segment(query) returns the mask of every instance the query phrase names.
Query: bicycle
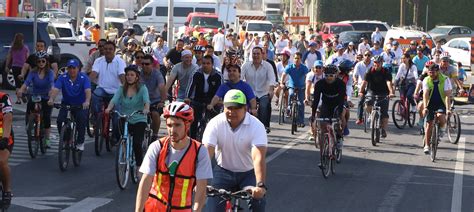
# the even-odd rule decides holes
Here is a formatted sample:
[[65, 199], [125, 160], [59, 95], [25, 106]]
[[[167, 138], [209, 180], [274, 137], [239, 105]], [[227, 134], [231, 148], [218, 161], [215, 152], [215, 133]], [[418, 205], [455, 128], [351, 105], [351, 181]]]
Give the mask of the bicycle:
[[208, 185], [207, 188], [207, 196], [210, 197], [219, 197], [223, 199], [222, 201], [226, 201], [225, 212], [237, 212], [243, 210], [240, 205], [240, 200], [248, 200], [252, 199], [251, 192], [250, 192], [253, 187], [254, 186], [248, 186], [243, 189], [239, 191], [233, 192], [223, 189], [218, 189]]
[[292, 118], [291, 127], [291, 134], [294, 135], [297, 131], [298, 125], [297, 127], [298, 111], [298, 106], [300, 105], [298, 96], [299, 88], [294, 88], [293, 97], [292, 95], [290, 99], [291, 115], [291, 120]]
[[449, 141], [453, 144], [457, 144], [459, 141], [461, 133], [461, 123], [459, 114], [455, 111], [454, 102], [455, 101], [452, 101], [451, 106], [451, 114], [447, 116], [447, 122], [446, 126], [447, 130], [447, 136]]
[[206, 127], [208, 122], [215, 116], [219, 113], [213, 109], [209, 111], [208, 109], [207, 111], [207, 105], [204, 103], [201, 104], [201, 105], [203, 109], [202, 115], [197, 124], [196, 133], [196, 140], [200, 142], [202, 141], [202, 138]]
[[110, 140], [112, 136], [111, 122], [112, 120], [111, 116], [104, 114], [104, 112], [111, 98], [105, 98], [105, 100], [101, 108], [100, 112], [96, 114], [95, 112], [92, 113], [96, 115], [92, 115], [95, 121], [94, 127], [94, 142], [95, 152], [96, 156], [100, 156], [103, 149], [104, 142], [105, 144], [107, 152], [111, 152], [111, 142]]
[[412, 112], [409, 107], [412, 107], [409, 102], [407, 97], [405, 95], [401, 95], [400, 99], [395, 101], [392, 107], [392, 118], [395, 125], [398, 129], [403, 129], [406, 125], [408, 122], [409, 127], [414, 127], [416, 119], [416, 112]]
[[74, 166], [76, 167], [80, 166], [81, 161], [82, 157], [82, 151], [76, 148], [78, 132], [76, 128], [76, 122], [73, 115], [72, 116], [71, 110], [77, 109], [81, 110], [83, 106], [75, 106], [59, 104], [54, 104], [54, 107], [58, 109], [66, 109], [68, 112], [67, 118], [62, 127], [60, 131], [59, 137], [58, 152], [58, 157], [59, 167], [61, 171], [65, 171], [68, 168], [70, 155], [72, 152], [72, 157]]
[[435, 161], [437, 152], [438, 146], [440, 139], [440, 123], [438, 118], [438, 114], [440, 113], [444, 113], [444, 110], [436, 110], [435, 113], [433, 123], [431, 129], [431, 135], [429, 139], [430, 145], [430, 157], [432, 162], [434, 162]]
[[381, 108], [379, 104], [379, 102], [388, 100], [388, 96], [372, 95], [373, 96], [368, 95], [370, 96], [366, 96], [366, 98], [373, 98], [374, 102], [372, 110], [370, 114], [370, 118], [371, 134], [371, 142], [373, 146], [377, 146], [375, 145], [380, 142], [381, 126], [381, 120], [382, 122], [381, 113]]
[[36, 158], [36, 157], [40, 149], [42, 154], [45, 154], [47, 150], [46, 140], [45, 137], [44, 128], [41, 111], [42, 109], [42, 99], [41, 95], [25, 95], [30, 97], [29, 98], [34, 104], [34, 106], [30, 112], [27, 119], [26, 131], [27, 135], [28, 143], [28, 148], [31, 158]]
[[281, 89], [278, 100], [279, 116], [279, 120], [278, 122], [280, 125], [284, 123], [285, 121], [286, 110], [287, 106], [283, 103], [285, 103], [284, 97], [285, 99], [285, 94], [287, 90], [286, 86], [284, 89]]
[[[133, 146], [132, 137], [128, 131], [128, 119], [136, 114], [143, 114], [143, 111], [133, 111], [130, 115], [122, 114], [118, 111], [115, 110], [111, 113], [114, 113], [118, 115], [120, 119], [124, 120], [123, 133], [119, 141], [118, 146], [118, 150], [116, 153], [115, 163], [116, 177], [119, 188], [123, 190], [126, 188], [129, 178], [129, 174], [132, 179], [133, 184], [138, 182], [138, 177], [136, 167], [135, 155], [133, 150]], [[143, 147], [143, 143], [147, 143], [149, 142], [144, 140], [142, 143], [142, 149]]]

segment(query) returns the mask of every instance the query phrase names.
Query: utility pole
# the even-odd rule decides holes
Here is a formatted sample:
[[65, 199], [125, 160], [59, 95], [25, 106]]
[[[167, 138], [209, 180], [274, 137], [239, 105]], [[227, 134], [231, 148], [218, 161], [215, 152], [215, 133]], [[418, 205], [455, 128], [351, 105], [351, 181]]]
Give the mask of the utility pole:
[[[106, 28], [104, 22], [104, 0], [96, 0], [96, 6], [95, 4], [97, 14], [95, 15], [98, 17], [95, 17], [97, 22], [101, 28], [101, 30], [99, 30], [100, 34], [100, 38], [105, 38], [104, 31]], [[121, 36], [120, 34], [119, 36]]]
[[400, 25], [401, 27], [404, 26], [404, 1], [406, 0], [400, 0]]
[[174, 29], [174, 24], [173, 19], [174, 13], [173, 15], [174, 0], [168, 0], [168, 35], [168, 46], [170, 49], [174, 47], [173, 37]]
[[[37, 42], [37, 0], [33, 0], [34, 16], [33, 33], [33, 42], [35, 46]], [[33, 49], [35, 49], [34, 52], [36, 52], [36, 48]]]

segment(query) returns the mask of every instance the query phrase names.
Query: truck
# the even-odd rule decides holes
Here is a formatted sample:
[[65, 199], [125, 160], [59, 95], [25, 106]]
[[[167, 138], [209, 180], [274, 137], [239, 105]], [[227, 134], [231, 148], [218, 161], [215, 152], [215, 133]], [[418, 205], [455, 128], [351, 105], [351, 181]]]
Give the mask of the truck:
[[[137, 0], [102, 0], [104, 3], [104, 8], [117, 9], [124, 9], [126, 12], [126, 17], [127, 19], [135, 17], [134, 16], [136, 11], [138, 11], [137, 4]], [[95, 9], [96, 5], [96, 1], [98, 0], [86, 0], [86, 6], [94, 7]]]
[[236, 16], [237, 20], [235, 24], [237, 28], [243, 23], [250, 20], [255, 21], [262, 21], [267, 20], [271, 22], [275, 26], [282, 26], [283, 24], [282, 0], [265, 0], [255, 1], [241, 0], [237, 0], [236, 5]]

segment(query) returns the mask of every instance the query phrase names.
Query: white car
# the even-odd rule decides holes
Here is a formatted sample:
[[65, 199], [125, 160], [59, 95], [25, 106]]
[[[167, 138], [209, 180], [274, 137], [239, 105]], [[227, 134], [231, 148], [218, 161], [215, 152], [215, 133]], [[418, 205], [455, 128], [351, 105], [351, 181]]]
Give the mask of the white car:
[[270, 21], [266, 21], [248, 20], [250, 21], [245, 21], [242, 25], [246, 27], [246, 32], [249, 32], [247, 33], [252, 34], [256, 33], [259, 35], [257, 36], [263, 37], [263, 36], [265, 32], [269, 32], [272, 30], [273, 26], [273, 25]]
[[65, 40], [63, 39], [70, 40], [78, 40], [78, 37], [77, 37], [73, 27], [72, 24], [68, 23], [52, 23], [52, 24], [56, 29], [58, 31], [59, 37], [56, 39], [60, 39]]
[[387, 33], [387, 31], [391, 29], [390, 25], [389, 25], [385, 22], [374, 20], [349, 20], [345, 21], [341, 21], [338, 23], [347, 23], [352, 25], [355, 31], [375, 31], [375, 28], [378, 27], [382, 35], [385, 37]]
[[456, 38], [452, 39], [442, 46], [442, 49], [450, 54], [452, 60], [456, 62], [461, 62], [464, 68], [469, 69], [471, 69], [471, 37], [465, 37], [463, 38]]

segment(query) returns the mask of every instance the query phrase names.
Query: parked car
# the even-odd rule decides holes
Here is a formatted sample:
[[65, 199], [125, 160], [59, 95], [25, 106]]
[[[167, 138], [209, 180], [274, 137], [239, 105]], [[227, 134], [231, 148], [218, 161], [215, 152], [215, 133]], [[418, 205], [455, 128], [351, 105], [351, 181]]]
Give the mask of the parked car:
[[273, 26], [273, 24], [269, 21], [247, 20], [249, 21], [246, 21], [241, 25], [246, 27], [246, 32], [253, 34], [256, 33], [262, 38], [265, 32], [269, 32], [272, 30]]
[[[105, 23], [109, 23], [113, 25], [113, 28], [115, 28], [118, 30], [118, 34], [122, 34], [124, 30], [129, 28], [132, 27], [131, 22], [130, 24], [129, 18], [127, 18], [125, 9], [115, 9], [105, 8], [104, 11], [104, 21]], [[91, 23], [96, 24], [97, 22], [95, 18], [97, 13], [96, 14], [95, 8], [91, 7], [87, 7], [85, 12], [84, 19], [85, 20], [89, 21]]]
[[442, 46], [442, 49], [450, 54], [451, 58], [454, 62], [460, 62], [462, 63], [464, 68], [469, 69], [471, 69], [471, 37], [466, 37], [462, 38], [456, 38], [452, 39]]
[[325, 40], [329, 38], [330, 39], [332, 39], [335, 35], [345, 31], [354, 31], [354, 27], [352, 25], [345, 23], [324, 23], [322, 27], [321, 26], [321, 30], [320, 34], [322, 39]]
[[218, 20], [218, 18], [217, 14], [211, 13], [190, 13], [187, 18], [184, 26], [180, 27], [179, 27], [177, 36], [181, 37], [181, 35], [186, 34], [191, 30], [192, 31], [196, 25], [200, 25], [200, 32], [206, 33], [211, 32], [212, 32], [217, 35], [218, 28], [224, 28], [224, 26], [223, 22]]
[[389, 38], [393, 38], [399, 42], [401, 47], [403, 48], [407, 48], [408, 47], [411, 40], [416, 40], [419, 44], [419, 42], [423, 36], [425, 36], [427, 41], [428, 46], [433, 47], [433, 42], [430, 35], [428, 33], [421, 31], [413, 29], [400, 27], [393, 27], [389, 30], [388, 30], [384, 40], [384, 46], [389, 42]]
[[448, 41], [454, 38], [463, 37], [467, 37], [472, 36], [474, 35], [471, 29], [467, 27], [463, 26], [459, 26], [447, 25], [445, 26], [437, 26], [428, 32], [435, 41], [439, 41], [443, 44], [444, 44]]
[[59, 35], [60, 36], [56, 38], [58, 39], [75, 40], [79, 40], [71, 23], [52, 23], [52, 24], [56, 29]]
[[73, 17], [66, 13], [58, 11], [45, 11], [37, 14], [37, 16], [38, 20], [46, 22], [59, 23], [70, 23], [75, 22], [75, 19]]
[[382, 35], [385, 37], [388, 30], [391, 29], [390, 25], [389, 25], [385, 22], [378, 21], [374, 20], [349, 20], [345, 21], [338, 22], [340, 23], [346, 23], [351, 24], [354, 28], [354, 30], [361, 31], [369, 31], [374, 32], [376, 28], [377, 27], [378, 27]]
[[339, 35], [339, 41], [344, 45], [348, 45], [348, 43], [353, 42], [355, 46], [356, 48], [360, 42], [362, 38], [368, 38], [370, 46], [371, 44], [370, 38], [372, 31], [344, 31], [346, 32], [341, 32]]

